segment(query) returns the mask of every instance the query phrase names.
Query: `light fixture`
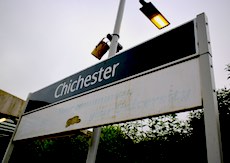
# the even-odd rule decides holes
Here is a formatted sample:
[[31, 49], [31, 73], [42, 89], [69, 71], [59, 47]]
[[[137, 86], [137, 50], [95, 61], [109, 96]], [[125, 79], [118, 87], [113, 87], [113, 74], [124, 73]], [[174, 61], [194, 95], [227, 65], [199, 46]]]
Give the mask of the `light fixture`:
[[0, 123], [6, 121], [8, 119], [4, 118], [0, 118]]
[[[107, 52], [110, 47], [109, 46], [105, 40], [107, 37], [108, 41], [112, 42], [110, 41], [112, 41], [112, 36], [113, 35], [109, 34], [104, 38], [102, 39], [91, 53], [93, 55], [98, 59], [100, 60], [105, 53]], [[118, 42], [116, 52], [118, 52], [123, 48], [121, 44], [119, 43]]]
[[151, 2], [148, 3], [143, 0], [139, 0], [139, 2], [143, 5], [140, 9], [143, 13], [143, 14], [147, 16], [154, 25], [159, 29], [161, 29], [169, 25], [170, 24], [168, 20], [161, 14]]
[[109, 47], [109, 45], [107, 44], [108, 43], [103, 40], [106, 38], [103, 38], [98, 44], [95, 48], [91, 53], [93, 55], [98, 59], [100, 60], [104, 54], [108, 51]]

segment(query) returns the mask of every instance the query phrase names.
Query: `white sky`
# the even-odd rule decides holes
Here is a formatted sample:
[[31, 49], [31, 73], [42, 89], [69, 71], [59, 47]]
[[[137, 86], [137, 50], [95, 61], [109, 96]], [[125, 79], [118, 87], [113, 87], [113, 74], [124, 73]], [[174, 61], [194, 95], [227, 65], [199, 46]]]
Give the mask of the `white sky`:
[[[25, 100], [30, 92], [34, 92], [68, 76], [78, 72], [99, 62], [101, 62], [91, 55], [91, 52], [99, 41], [109, 33], [113, 32], [116, 17], [119, 3], [119, 0], [0, 0], [0, 89], [8, 92], [16, 96]], [[199, 14], [204, 12], [208, 17], [213, 59], [215, 81], [217, 89], [230, 86], [229, 81], [227, 81], [227, 73], [224, 69], [230, 61], [230, 36], [229, 32], [230, 26], [229, 18], [230, 12], [230, 0], [172, 0], [150, 0], [166, 17], [170, 21], [171, 25], [160, 31], [155, 27], [151, 23], [139, 10], [141, 6], [138, 0], [126, 0], [124, 15], [122, 21], [119, 41], [122, 45], [124, 51], [143, 42], [193, 19]], [[107, 53], [102, 60], [106, 59], [109, 53]]]

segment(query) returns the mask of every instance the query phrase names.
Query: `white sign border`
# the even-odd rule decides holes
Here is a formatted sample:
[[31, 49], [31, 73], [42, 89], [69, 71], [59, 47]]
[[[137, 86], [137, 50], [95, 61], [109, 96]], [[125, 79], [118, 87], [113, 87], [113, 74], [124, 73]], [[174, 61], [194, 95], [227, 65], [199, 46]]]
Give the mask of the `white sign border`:
[[[202, 101], [200, 87], [199, 63], [197, 58], [154, 72], [125, 82], [123, 82], [100, 90], [59, 104], [51, 106], [42, 110], [28, 114], [23, 116], [17, 132], [13, 140], [18, 140], [59, 133], [73, 130], [86, 128], [125, 121], [136, 119], [183, 110], [190, 109], [196, 107], [202, 106]], [[73, 124], [67, 125], [67, 120], [71, 121], [72, 118]]]

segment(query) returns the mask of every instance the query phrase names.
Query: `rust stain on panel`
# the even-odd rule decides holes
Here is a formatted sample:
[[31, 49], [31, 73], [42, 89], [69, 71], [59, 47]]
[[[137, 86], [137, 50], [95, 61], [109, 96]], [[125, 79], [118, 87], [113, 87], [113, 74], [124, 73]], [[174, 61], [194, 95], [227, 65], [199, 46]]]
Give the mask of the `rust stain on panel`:
[[75, 116], [67, 120], [65, 128], [66, 126], [66, 128], [69, 127], [71, 125], [78, 123], [82, 122], [80, 121], [82, 120], [78, 117], [80, 116]]

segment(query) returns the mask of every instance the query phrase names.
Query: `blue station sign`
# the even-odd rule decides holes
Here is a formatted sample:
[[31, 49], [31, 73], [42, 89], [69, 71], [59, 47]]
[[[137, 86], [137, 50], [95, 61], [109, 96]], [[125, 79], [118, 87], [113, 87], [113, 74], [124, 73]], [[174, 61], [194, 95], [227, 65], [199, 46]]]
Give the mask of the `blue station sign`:
[[115, 84], [120, 81], [123, 82], [130, 79], [130, 77], [135, 75], [157, 67], [188, 56], [191, 55], [196, 54], [195, 33], [195, 28], [194, 21], [191, 21], [183, 25], [141, 44], [133, 48], [114, 56], [108, 59], [79, 72], [57, 82], [53, 84], [35, 92], [30, 95], [28, 103], [25, 112], [29, 112], [44, 106], [60, 101], [70, 98], [74, 98], [83, 93], [96, 89], [104, 88], [108, 85]]

